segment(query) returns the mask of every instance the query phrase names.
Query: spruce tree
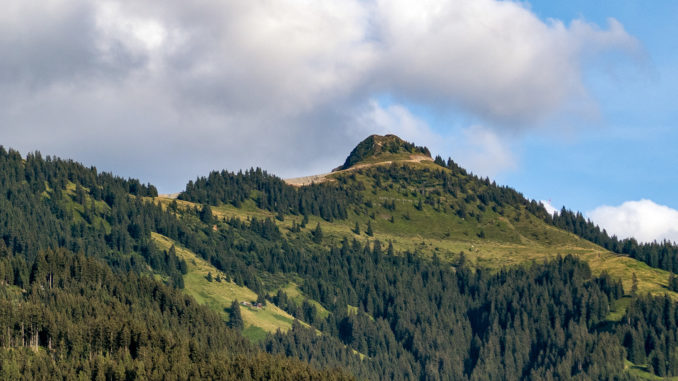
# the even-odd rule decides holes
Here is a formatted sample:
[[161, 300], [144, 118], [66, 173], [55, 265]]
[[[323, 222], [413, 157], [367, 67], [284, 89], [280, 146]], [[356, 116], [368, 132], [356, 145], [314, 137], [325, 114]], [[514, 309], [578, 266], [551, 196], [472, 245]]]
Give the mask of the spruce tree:
[[323, 233], [320, 224], [318, 223], [316, 227], [311, 233], [312, 237], [311, 237], [313, 242], [318, 243], [322, 242], [323, 237]]
[[229, 311], [230, 313], [228, 324], [229, 327], [236, 330], [242, 330], [244, 327], [244, 322], [241, 314], [239, 302], [235, 299], [231, 304]]
[[201, 221], [207, 224], [211, 224], [213, 221], [213, 215], [211, 209], [209, 205], [204, 205], [200, 211], [200, 212], [199, 216]]

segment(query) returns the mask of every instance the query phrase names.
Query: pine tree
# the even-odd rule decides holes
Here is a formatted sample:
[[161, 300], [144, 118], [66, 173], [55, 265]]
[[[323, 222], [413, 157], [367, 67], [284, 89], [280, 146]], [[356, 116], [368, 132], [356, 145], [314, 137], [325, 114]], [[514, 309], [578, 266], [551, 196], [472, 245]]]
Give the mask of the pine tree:
[[312, 237], [311, 237], [313, 242], [318, 243], [322, 242], [323, 237], [323, 233], [320, 224], [318, 223], [316, 227], [311, 233]]
[[211, 224], [213, 221], [213, 215], [211, 209], [209, 205], [204, 205], [200, 211], [200, 212], [199, 216], [201, 221], [207, 224]]
[[240, 306], [237, 300], [234, 300], [231, 304], [229, 311], [230, 315], [229, 317], [228, 326], [233, 329], [240, 330], [244, 329], [244, 322], [241, 313]]
[[374, 233], [372, 228], [371, 221], [368, 221], [366, 233], [369, 236], [373, 236], [373, 232]]
[[360, 235], [360, 229], [359, 224], [356, 220], [355, 226], [353, 232], [358, 235]]
[[676, 292], [678, 292], [678, 277], [676, 277], [674, 273], [670, 273], [668, 282], [668, 286], [669, 290]]

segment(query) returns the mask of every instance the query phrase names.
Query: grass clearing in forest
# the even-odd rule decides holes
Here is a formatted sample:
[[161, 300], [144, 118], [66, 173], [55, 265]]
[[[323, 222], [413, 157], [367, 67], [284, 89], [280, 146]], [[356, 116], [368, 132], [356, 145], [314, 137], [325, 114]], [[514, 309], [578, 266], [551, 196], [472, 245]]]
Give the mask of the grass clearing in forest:
[[[304, 217], [297, 215], [285, 215], [283, 221], [276, 219], [276, 213], [258, 208], [253, 200], [248, 199], [238, 208], [231, 205], [222, 205], [211, 208], [218, 219], [238, 218], [245, 221], [254, 218], [273, 220], [287, 239], [311, 241], [311, 232], [319, 223], [324, 235], [322, 246], [340, 245], [345, 238], [362, 242], [380, 240], [384, 251], [391, 242], [396, 252], [408, 251], [429, 258], [437, 255], [440, 260], [457, 264], [462, 254], [470, 265], [496, 270], [506, 267], [544, 261], [571, 254], [587, 262], [595, 275], [606, 272], [623, 283], [625, 292], [630, 293], [634, 272], [638, 280], [638, 292], [658, 295], [667, 293], [677, 300], [678, 295], [667, 288], [669, 273], [629, 257], [611, 252], [586, 240], [547, 224], [523, 210], [507, 207], [500, 213], [476, 203], [468, 206], [468, 211], [474, 214], [462, 218], [443, 202], [435, 207], [425, 203], [419, 204], [419, 188], [397, 184], [389, 184], [375, 187], [373, 178], [355, 172], [356, 180], [365, 184], [364, 203], [349, 207], [348, 219], [328, 221], [316, 216], [308, 216], [308, 224], [297, 233], [291, 231], [293, 225], [299, 225]], [[201, 206], [188, 202], [178, 200], [179, 206], [183, 208]], [[173, 200], [166, 198], [157, 198], [158, 203], [167, 204]], [[373, 235], [367, 235], [368, 224], [372, 227]], [[356, 235], [356, 223], [360, 231]]]
[[[180, 246], [170, 239], [157, 233], [152, 233], [153, 239], [161, 249], [167, 250], [174, 244], [178, 258], [179, 257], [187, 262], [188, 272], [184, 276], [185, 292], [197, 301], [222, 315], [227, 322], [229, 317], [228, 310], [233, 300], [252, 302], [257, 300], [257, 294], [248, 288], [237, 285], [231, 281], [227, 281], [227, 276], [210, 264], [190, 251]], [[245, 323], [244, 335], [255, 342], [266, 336], [262, 332], [273, 333], [279, 330], [285, 332], [291, 328], [294, 318], [286, 312], [269, 302], [263, 308], [240, 306], [242, 316]], [[210, 283], [207, 277], [210, 272], [213, 279]], [[217, 276], [221, 281], [216, 282]]]

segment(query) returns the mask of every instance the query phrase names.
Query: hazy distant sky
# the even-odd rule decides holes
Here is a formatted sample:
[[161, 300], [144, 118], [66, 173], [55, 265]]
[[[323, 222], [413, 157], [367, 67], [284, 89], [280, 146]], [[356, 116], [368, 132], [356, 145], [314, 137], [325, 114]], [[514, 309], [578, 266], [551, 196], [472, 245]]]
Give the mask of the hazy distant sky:
[[534, 1], [520, 2], [485, 0], [414, 1], [396, 0], [163, 1], [5, 0], [0, 19], [0, 143], [25, 152], [39, 150], [157, 185], [162, 193], [180, 191], [187, 181], [215, 169], [237, 170], [258, 165], [285, 178], [328, 171], [342, 162], [352, 147], [370, 133], [395, 133], [483, 175], [517, 188], [529, 197], [582, 211], [618, 235], [633, 234], [646, 241], [666, 237], [678, 241], [678, 149], [678, 112], [675, 104], [678, 97], [678, 1]]

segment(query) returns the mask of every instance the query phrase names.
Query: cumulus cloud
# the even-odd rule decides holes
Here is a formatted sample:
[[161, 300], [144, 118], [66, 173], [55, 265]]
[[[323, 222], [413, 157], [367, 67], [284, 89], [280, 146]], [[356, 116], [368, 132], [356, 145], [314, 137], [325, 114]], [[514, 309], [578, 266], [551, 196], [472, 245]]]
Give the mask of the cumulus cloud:
[[661, 241], [665, 239], [678, 243], [678, 211], [667, 206], [657, 204], [650, 200], [644, 199], [638, 201], [627, 201], [618, 206], [600, 206], [587, 214], [595, 223], [604, 228], [610, 233], [623, 238], [633, 237], [642, 242]]
[[486, 177], [493, 177], [499, 173], [505, 171], [515, 169], [517, 165], [517, 161], [510, 149], [507, 143], [508, 139], [503, 137], [491, 129], [479, 125], [475, 125], [468, 128], [462, 129], [460, 134], [453, 137], [449, 144], [450, 150], [452, 151], [454, 160], [458, 162], [461, 166], [470, 170], [475, 174]]
[[428, 123], [416, 116], [406, 107], [400, 104], [382, 105], [374, 99], [369, 102], [368, 106], [362, 113], [358, 114], [355, 125], [350, 128], [354, 136], [358, 139], [364, 138], [366, 134], [372, 133], [381, 134], [394, 134], [407, 141], [414, 142], [419, 145], [425, 145], [434, 150], [441, 148], [439, 144], [442, 136], [432, 131]]
[[426, 102], [437, 102], [469, 111], [491, 121], [516, 126], [535, 122], [555, 111], [573, 98], [586, 94], [581, 81], [580, 64], [584, 56], [606, 49], [620, 49], [631, 52], [637, 49], [637, 42], [626, 33], [622, 25], [614, 19], [609, 19], [607, 30], [581, 20], [576, 20], [568, 27], [558, 20], [541, 21], [519, 2], [485, 0], [463, 1], [435, 1], [379, 0], [379, 22], [385, 58], [382, 67], [386, 75], [386, 87]]
[[[330, 168], [340, 162], [355, 142], [357, 133], [398, 132], [410, 140], [446, 151], [440, 131], [435, 132], [408, 109], [408, 104], [428, 104], [435, 110], [456, 110], [497, 129], [535, 123], [556, 111], [573, 98], [585, 96], [580, 73], [583, 57], [610, 49], [632, 51], [636, 43], [614, 19], [603, 28], [578, 19], [567, 25], [558, 20], [541, 21], [521, 3], [491, 0], [367, 1], [358, 0], [204, 1], [199, 3], [173, 0], [160, 3], [148, 0], [54, 0], [49, 2], [26, 0], [7, 3], [0, 15], [0, 134], [1, 143], [26, 151], [36, 149], [72, 158], [154, 182], [168, 192], [181, 187], [187, 179], [210, 169], [264, 166], [283, 176]], [[467, 137], [499, 160], [507, 157], [497, 146], [497, 133], [472, 127]], [[386, 93], [399, 100], [396, 105], [382, 106], [373, 100]]]

